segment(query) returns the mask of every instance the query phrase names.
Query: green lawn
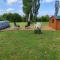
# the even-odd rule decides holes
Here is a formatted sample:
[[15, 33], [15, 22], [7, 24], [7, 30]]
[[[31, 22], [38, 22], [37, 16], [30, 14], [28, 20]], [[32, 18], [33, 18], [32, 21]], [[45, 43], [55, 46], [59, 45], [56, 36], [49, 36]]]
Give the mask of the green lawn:
[[42, 22], [42, 26], [48, 26], [49, 24], [49, 22]]
[[[26, 22], [17, 22], [17, 25], [24, 26], [28, 23]], [[42, 26], [46, 26], [50, 24], [47, 22], [42, 22]], [[12, 23], [10, 23], [11, 27], [13, 27], [15, 25]], [[36, 23], [32, 23], [32, 27], [34, 24]]]
[[[17, 22], [17, 24], [21, 26], [24, 26], [28, 23], [26, 22]], [[12, 26], [15, 24], [12, 22], [9, 24]]]
[[[28, 23], [24, 22], [17, 22], [17, 25], [22, 26], [24, 26]], [[14, 27], [14, 23], [12, 22], [10, 22], [10, 28], [13, 28]]]
[[33, 31], [10, 31], [8, 32], [0, 32], [0, 60], [60, 60], [60, 31], [41, 31], [44, 33], [40, 35], [36, 34], [34, 34]]
[[[17, 25], [22, 26], [26, 26], [27, 24], [27, 22], [17, 22]], [[41, 22], [42, 24], [42, 26], [48, 26], [49, 24], [49, 22]], [[13, 29], [14, 27], [14, 23], [12, 22], [10, 22], [10, 29]], [[36, 24], [34, 23], [30, 24], [33, 26]]]

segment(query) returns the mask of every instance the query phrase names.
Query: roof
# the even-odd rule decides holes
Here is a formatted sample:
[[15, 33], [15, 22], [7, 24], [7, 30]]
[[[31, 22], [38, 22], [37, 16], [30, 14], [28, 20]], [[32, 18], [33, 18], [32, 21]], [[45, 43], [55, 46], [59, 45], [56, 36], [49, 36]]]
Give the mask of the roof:
[[60, 20], [60, 16], [53, 16], [50, 18], [54, 17], [56, 20]]
[[60, 19], [60, 16], [57, 16], [54, 18], [59, 19]]

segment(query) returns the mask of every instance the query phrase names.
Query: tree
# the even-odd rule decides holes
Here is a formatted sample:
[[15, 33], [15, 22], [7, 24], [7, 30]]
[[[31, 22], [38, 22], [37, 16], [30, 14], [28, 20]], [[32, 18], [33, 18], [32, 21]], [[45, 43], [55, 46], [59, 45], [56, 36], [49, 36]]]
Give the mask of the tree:
[[6, 20], [6, 19], [8, 15], [9, 14], [4, 13], [6, 14], [1, 15], [0, 19], [1, 18], [3, 19], [1, 20]]
[[38, 11], [40, 7], [40, 0], [33, 0], [33, 12], [34, 18], [37, 22], [37, 17]]
[[19, 14], [15, 13], [13, 15], [12, 13], [12, 18], [14, 21], [14, 26], [17, 26], [16, 22], [22, 21], [22, 18]]
[[50, 17], [47, 15], [43, 16], [41, 16], [39, 20], [42, 22], [48, 22]]
[[40, 7], [40, 0], [23, 0], [23, 10], [25, 14], [26, 18], [26, 19], [28, 22], [28, 26], [30, 26], [30, 23], [33, 18], [37, 21], [37, 17], [38, 11]]
[[[16, 22], [21, 22], [23, 20], [21, 16], [17, 13], [12, 13], [14, 14], [10, 13], [7, 13], [9, 14], [3, 14], [0, 18], [1, 20], [7, 20], [11, 22], [14, 22], [14, 26], [17, 26]], [[3, 19], [1, 19], [1, 18], [2, 18]]]
[[6, 13], [2, 15], [1, 14], [0, 18], [2, 18], [2, 20], [7, 20], [13, 22], [14, 22], [15, 18], [16, 20], [16, 22], [22, 22], [23, 21], [23, 17], [21, 16], [17, 13], [7, 13], [9, 14]]
[[56, 0], [55, 3], [55, 16], [57, 16], [59, 11], [60, 5], [59, 7], [60, 3], [59, 5], [59, 0]]
[[31, 26], [30, 25], [32, 14], [32, 0], [23, 0], [23, 12], [25, 13], [26, 19], [28, 23], [27, 26]]

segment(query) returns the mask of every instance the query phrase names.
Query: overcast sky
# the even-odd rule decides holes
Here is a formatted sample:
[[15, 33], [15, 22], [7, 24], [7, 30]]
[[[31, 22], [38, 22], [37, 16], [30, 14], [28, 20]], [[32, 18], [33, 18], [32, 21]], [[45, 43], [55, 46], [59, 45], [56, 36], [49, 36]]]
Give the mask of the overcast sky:
[[[12, 13], [18, 13], [23, 16], [24, 15], [23, 10], [22, 6], [23, 8], [22, 0], [0, 0], [0, 16], [2, 14], [11, 12]], [[51, 16], [52, 15], [54, 15], [54, 8], [55, 0], [43, 0], [42, 2], [41, 0], [41, 5], [39, 11], [38, 16], [47, 15], [47, 14]], [[59, 14], [60, 16], [60, 11]]]

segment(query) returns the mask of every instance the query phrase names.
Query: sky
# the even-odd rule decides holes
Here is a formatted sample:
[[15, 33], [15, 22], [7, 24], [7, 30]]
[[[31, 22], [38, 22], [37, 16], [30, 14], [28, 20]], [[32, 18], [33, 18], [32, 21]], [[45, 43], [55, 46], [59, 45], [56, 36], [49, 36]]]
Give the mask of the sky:
[[[23, 5], [22, 0], [0, 0], [0, 15], [4, 14], [5, 13], [17, 13], [23, 16], [24, 16], [23, 9]], [[50, 16], [54, 15], [55, 9], [54, 11], [55, 0], [42, 0], [41, 3], [40, 8], [38, 14], [38, 16], [49, 15]], [[60, 12], [59, 10], [59, 14], [60, 16]]]

